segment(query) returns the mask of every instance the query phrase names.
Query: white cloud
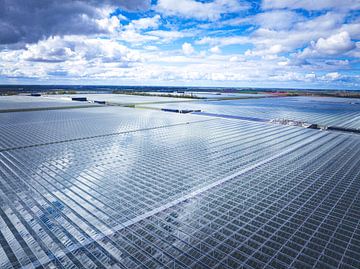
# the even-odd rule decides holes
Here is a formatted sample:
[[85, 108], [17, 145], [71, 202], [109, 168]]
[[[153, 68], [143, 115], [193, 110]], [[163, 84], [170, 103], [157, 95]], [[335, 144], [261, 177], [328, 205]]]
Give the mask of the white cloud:
[[[69, 27], [65, 24], [52, 22], [50, 26], [56, 25], [56, 30], [49, 35], [48, 28], [41, 32], [40, 42], [29, 34], [21, 45], [16, 42], [16, 49], [7, 45], [0, 46], [0, 77], [26, 77], [50, 79], [55, 76], [59, 79], [69, 79], [87, 82], [89, 78], [107, 82], [114, 81], [119, 84], [128, 82], [143, 83], [152, 82], [159, 85], [164, 81], [197, 83], [216, 82], [220, 85], [227, 82], [236, 84], [241, 81], [250, 86], [254, 83], [273, 82], [275, 86], [287, 82], [334, 85], [350, 82], [359, 86], [360, 77], [352, 74], [360, 54], [360, 18], [355, 16], [355, 12], [349, 13], [349, 6], [353, 7], [354, 1], [345, 0], [346, 7], [340, 8], [340, 1], [311, 1], [314, 7], [308, 7], [310, 0], [300, 1], [291, 0], [274, 1], [266, 0], [258, 14], [240, 12], [249, 6], [240, 0], [159, 0], [150, 12], [138, 13], [140, 19], [132, 20], [121, 15], [111, 16], [114, 1], [106, 0], [110, 5], [91, 5], [91, 10], [82, 11], [88, 5], [80, 0], [73, 3], [84, 5], [78, 7], [84, 16], [78, 24], [69, 32], [61, 27]], [[321, 12], [305, 12], [297, 10], [299, 8], [319, 10], [320, 6], [325, 7]], [[129, 1], [123, 1], [123, 5], [134, 5]], [[78, 18], [79, 11], [74, 12], [74, 18]], [[135, 0], [136, 6], [141, 4], [141, 0]], [[64, 6], [56, 6], [56, 10], [60, 9]]]
[[355, 45], [356, 47], [348, 53], [348, 56], [360, 59], [360, 42], [356, 42]]
[[147, 35], [140, 33], [134, 30], [127, 30], [120, 32], [118, 36], [119, 40], [135, 45], [139, 45], [148, 42], [154, 42], [159, 40], [159, 38], [155, 36]]
[[325, 39], [321, 38], [317, 41], [315, 45], [315, 49], [320, 53], [322, 54], [335, 55], [347, 52], [347, 51], [352, 50], [355, 46], [354, 42], [352, 42], [350, 37], [348, 33], [346, 32], [343, 32], [336, 34], [329, 37]]
[[68, 61], [77, 61], [81, 60], [103, 62], [114, 62], [124, 64], [141, 61], [141, 57], [136, 51], [128, 49], [126, 46], [120, 44], [115, 41], [107, 39], [89, 39], [76, 36], [67, 36], [63, 37], [55, 36], [39, 42], [35, 44], [27, 45], [26, 49], [21, 51], [19, 58], [26, 61], [50, 63], [56, 63]]
[[[279, 53], [293, 52], [298, 49], [307, 45], [314, 40], [325, 39], [340, 32], [348, 32], [343, 29], [351, 29], [351, 36], [354, 32], [355, 36], [360, 35], [360, 31], [355, 27], [357, 22], [343, 24], [345, 18], [344, 14], [336, 14], [332, 12], [328, 12], [323, 15], [310, 19], [305, 20], [303, 17], [287, 20], [283, 25], [276, 28], [276, 11], [271, 11], [269, 17], [275, 20], [266, 22], [266, 16], [261, 14], [252, 17], [255, 24], [259, 24], [261, 26], [246, 36], [242, 35], [236, 36], [216, 37], [206, 36], [196, 41], [196, 44], [203, 45], [208, 44], [212, 46], [219, 46], [223, 47], [229, 45], [253, 44], [254, 48], [247, 51], [247, 56], [257, 56], [268, 57], [265, 55], [275, 55]], [[340, 42], [339, 47], [346, 49], [351, 44], [344, 35], [342, 41], [340, 36], [338, 40]], [[331, 42], [331, 39], [324, 42], [320, 40], [318, 46], [323, 48], [325, 43]], [[287, 11], [281, 11], [279, 18], [286, 17]], [[290, 27], [289, 22], [294, 21]], [[278, 24], [282, 24], [282, 18]], [[292, 11], [288, 16], [292, 16]]]
[[280, 66], [288, 66], [290, 62], [289, 59], [286, 59], [286, 60], [278, 62], [277, 64]]
[[[57, 74], [62, 74], [62, 81], [69, 79], [75, 80], [80, 79], [106, 81], [110, 83], [120, 84], [125, 82], [134, 83], [139, 82], [157, 84], [171, 82], [175, 83], [184, 82], [195, 85], [211, 85], [211, 83], [220, 83], [216, 85], [234, 85], [241, 82], [245, 85], [269, 85], [264, 83], [272, 82], [276, 85], [296, 81], [300, 83], [327, 83], [333, 80], [334, 85], [339, 85], [344, 77], [337, 71], [329, 72], [321, 76], [311, 72], [307, 72], [296, 66], [285, 66], [277, 65], [278, 61], [252, 59], [246, 58], [243, 54], [225, 55], [208, 54], [203, 57], [199, 57], [194, 52], [192, 57], [188, 57], [181, 51], [146, 51], [138, 52], [124, 47], [120, 48], [110, 40], [106, 41], [90, 40], [84, 45], [72, 37], [64, 37], [66, 46], [71, 39], [76, 46], [74, 50], [75, 56], [66, 61], [53, 63], [41, 62], [36, 63], [36, 70], [33, 63], [20, 58], [22, 52], [17, 51], [11, 55], [0, 52], [0, 75], [5, 75], [13, 77], [27, 77], [47, 79], [53, 78]], [[112, 61], [101, 61], [102, 56], [110, 57]], [[104, 47], [112, 47], [107, 51], [103, 51]]]
[[249, 37], [247, 36], [229, 36], [227, 37], [205, 37], [200, 39], [195, 42], [196, 44], [201, 45], [209, 44], [215, 46], [225, 46], [238, 44], [242, 44], [251, 43], [251, 41]]
[[348, 10], [360, 8], [360, 4], [358, 0], [321, 0], [317, 1], [311, 0], [284, 0], [278, 1], [280, 0], [262, 0], [262, 9], [277, 9], [282, 8], [295, 9], [318, 10], [341, 9], [348, 9]]
[[221, 53], [221, 49], [217, 46], [215, 46], [209, 49], [209, 51], [213, 53], [217, 54]]
[[159, 51], [159, 47], [151, 45], [149, 45], [142, 47], [146, 50], [151, 51]]
[[327, 74], [321, 77], [321, 79], [326, 80], [331, 80], [329, 81], [337, 80], [342, 77], [341, 76], [338, 72], [330, 72], [332, 73], [327, 73]]
[[360, 39], [360, 19], [359, 17], [357, 22], [347, 23], [342, 25], [340, 29], [341, 31], [345, 31], [349, 33], [353, 39]]
[[118, 17], [114, 16], [110, 17], [108, 17], [96, 20], [96, 21], [99, 26], [99, 28], [104, 30], [104, 32], [113, 33], [118, 30], [120, 29], [120, 21]]
[[25, 51], [21, 54], [21, 58], [28, 61], [41, 62], [61, 62], [66, 61], [72, 57], [76, 57], [76, 54], [74, 50], [74, 47], [69, 44], [59, 37], [53, 37], [46, 40], [40, 41], [36, 44], [27, 45]]
[[237, 56], [231, 56], [229, 59], [230, 62], [240, 62], [245, 61], [245, 58], [241, 56], [235, 55]]
[[332, 35], [327, 38], [319, 38], [315, 43], [314, 41], [310, 42], [310, 46], [306, 47], [306, 48], [295, 56], [299, 59], [307, 59], [323, 57], [327, 57], [341, 55], [347, 53], [356, 48], [355, 42], [353, 42], [347, 32], [341, 32], [336, 34]]
[[265, 56], [274, 55], [274, 56], [284, 51], [284, 49], [282, 45], [280, 44], [275, 44], [269, 47], [270, 48], [252, 50], [247, 50], [245, 53], [246, 56]]
[[183, 53], [186, 55], [190, 55], [194, 53], [195, 51], [195, 50], [191, 44], [186, 42], [184, 44], [183, 42], [182, 49]]
[[179, 39], [185, 37], [190, 37], [196, 34], [196, 31], [191, 31], [183, 30], [185, 31], [169, 30], [157, 30], [162, 23], [160, 15], [154, 15], [153, 17], [149, 17], [143, 18], [137, 20], [133, 20], [127, 25], [122, 27], [122, 31], [117, 31], [116, 35], [111, 36], [121, 41], [126, 42], [138, 47], [142, 45], [145, 46], [153, 46], [155, 42], [156, 44], [163, 43], [168, 43], [174, 40]]
[[162, 43], [167, 43], [177, 39], [180, 39], [186, 37], [190, 37], [196, 34], [194, 32], [186, 31], [166, 30], [156, 30], [152, 31], [149, 31], [145, 34], [158, 38], [159, 42]]
[[203, 37], [200, 39], [195, 41], [195, 44], [202, 45], [208, 44], [213, 45], [219, 44], [220, 42], [220, 38], [211, 37], [205, 36], [207, 37]]
[[341, 27], [344, 22], [346, 15], [345, 13], [328, 12], [323, 15], [318, 16], [314, 18], [305, 20], [300, 22], [295, 25], [294, 24], [294, 29], [298, 31], [305, 31], [310, 33], [313, 32], [321, 32], [319, 31], [325, 32], [332, 31], [336, 29]]
[[314, 73], [309, 73], [305, 75], [305, 79], [311, 80], [315, 80], [316, 78], [316, 74]]
[[301, 47], [306, 44], [312, 40], [316, 40], [321, 37], [328, 36], [335, 33], [341, 26], [344, 20], [344, 14], [336, 14], [332, 12], [329, 12], [325, 14], [314, 18], [296, 22], [289, 30], [284, 29], [280, 30], [276, 30], [261, 28], [255, 31], [251, 37], [255, 44], [261, 44], [267, 47], [269, 47], [275, 44], [280, 44], [289, 51]]
[[152, 17], [143, 18], [136, 20], [131, 21], [131, 23], [125, 27], [128, 29], [141, 30], [158, 28], [160, 23], [161, 18], [160, 15], [156, 15]]
[[143, 18], [137, 20], [133, 20], [127, 25], [122, 28], [122, 31], [118, 31], [118, 34], [114, 36], [121, 40], [134, 45], [139, 45], [147, 42], [151, 42], [158, 41], [160, 37], [144, 34], [144, 31], [151, 29], [156, 29], [160, 26], [161, 20], [160, 15], [154, 15], [156, 16]]
[[240, 11], [248, 8], [248, 5], [237, 0], [216, 0], [209, 2], [202, 2], [194, 0], [159, 0], [155, 8], [157, 11], [162, 13], [167, 16], [177, 16], [185, 18], [192, 18], [202, 20], [219, 20], [222, 14], [239, 12]]
[[297, 13], [292, 11], [284, 10], [273, 10], [275, 11], [270, 11], [262, 13], [260, 13], [249, 19], [251, 23], [255, 23], [259, 25], [263, 28], [275, 30], [286, 30], [292, 28], [294, 24], [300, 21], [304, 21], [304, 18]]

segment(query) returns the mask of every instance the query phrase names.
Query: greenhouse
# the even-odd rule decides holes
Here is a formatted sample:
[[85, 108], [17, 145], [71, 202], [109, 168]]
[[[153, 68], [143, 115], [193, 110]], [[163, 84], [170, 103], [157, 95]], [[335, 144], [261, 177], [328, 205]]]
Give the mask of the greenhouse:
[[[94, 107], [51, 109], [32, 111], [0, 112], [0, 268], [277, 268], [360, 268], [360, 136], [354, 133], [310, 129], [234, 118], [214, 117], [197, 113], [180, 114], [154, 110], [105, 105]], [[349, 104], [340, 102], [339, 106], [351, 106], [348, 110], [330, 115], [327, 104], [316, 103], [319, 122], [344, 122], [343, 117], [356, 124], [359, 113]], [[229, 114], [240, 113], [226, 103], [212, 106]], [[287, 116], [312, 114], [298, 105], [295, 112], [289, 112]], [[264, 99], [235, 101], [258, 104], [276, 101]], [[185, 108], [198, 107], [195, 102], [187, 102]], [[259, 115], [260, 111], [254, 108], [250, 116]], [[203, 108], [217, 101], [204, 102]], [[252, 109], [247, 104], [246, 111]]]

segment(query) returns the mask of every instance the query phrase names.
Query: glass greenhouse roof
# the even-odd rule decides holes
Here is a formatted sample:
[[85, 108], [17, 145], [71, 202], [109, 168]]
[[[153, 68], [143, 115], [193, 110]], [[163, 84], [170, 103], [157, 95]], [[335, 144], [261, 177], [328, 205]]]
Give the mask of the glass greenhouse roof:
[[335, 126], [360, 129], [360, 103], [359, 99], [343, 98], [311, 97], [274, 97], [270, 98], [248, 99], [216, 101], [199, 101], [188, 103], [154, 104], [143, 105], [144, 107], [182, 109], [199, 109], [203, 112], [216, 114], [236, 116], [244, 116], [269, 120], [276, 119], [284, 119], [302, 121], [310, 123], [331, 126]]
[[170, 113], [152, 110], [105, 106], [101, 107], [22, 112], [0, 113], [0, 268], [268, 268], [360, 268], [360, 135], [256, 122], [188, 114]]
[[0, 112], [6, 112], [10, 110], [34, 109], [45, 108], [67, 107], [76, 106], [90, 106], [91, 104], [87, 102], [76, 102], [69, 99], [67, 100], [58, 98], [58, 99], [42, 97], [26, 96], [15, 95], [17, 96], [0, 96]]
[[140, 104], [144, 103], [163, 102], [168, 102], [191, 101], [191, 99], [181, 98], [166, 97], [152, 96], [128, 95], [122, 94], [72, 94], [70, 95], [49, 95], [48, 97], [56, 100], [65, 98], [70, 99], [73, 97], [85, 97], [91, 101], [104, 101], [112, 103], [121, 104]]

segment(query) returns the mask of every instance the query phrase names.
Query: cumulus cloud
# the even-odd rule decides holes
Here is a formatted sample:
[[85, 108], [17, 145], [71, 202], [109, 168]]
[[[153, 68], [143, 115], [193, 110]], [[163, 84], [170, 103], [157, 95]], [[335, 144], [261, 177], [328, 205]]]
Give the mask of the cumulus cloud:
[[309, 32], [313, 31], [317, 32], [324, 31], [329, 31], [333, 30], [342, 26], [346, 17], [345, 13], [338, 13], [331, 11], [322, 15], [309, 19], [302, 21], [294, 26], [294, 29], [300, 31], [304, 31]]
[[158, 29], [162, 24], [161, 16], [158, 14], [151, 17], [146, 17], [135, 20], [130, 21], [127, 25], [122, 27], [115, 36], [119, 40], [138, 46], [140, 45], [151, 46], [149, 43], [168, 43], [174, 40], [183, 38], [184, 37], [189, 37], [195, 35], [195, 31], [179, 31], [165, 28], [160, 30]]
[[246, 56], [262, 56], [264, 57], [272, 55], [272, 59], [273, 58], [278, 54], [284, 51], [284, 49], [282, 45], [280, 44], [275, 44], [269, 47], [270, 48], [251, 50], [247, 50], [245, 53]]
[[356, 42], [355, 44], [355, 48], [347, 54], [351, 57], [352, 57], [360, 59], [360, 42]]
[[[212, 46], [220, 46], [250, 44], [254, 47], [245, 53], [249, 56], [256, 56], [267, 57], [267, 55], [275, 55], [281, 53], [293, 52], [298, 49], [308, 46], [310, 42], [314, 40], [325, 39], [340, 32], [347, 32], [350, 38], [352, 35], [357, 36], [358, 32], [356, 21], [344, 23], [346, 15], [342, 14], [337, 14], [333, 12], [328, 12], [322, 15], [311, 18], [305, 18], [299, 15], [295, 15], [289, 11], [269, 11], [271, 12], [261, 13], [251, 17], [254, 24], [259, 25], [259, 28], [254, 29], [250, 34], [246, 35], [220, 37], [208, 36], [202, 38], [196, 41], [197, 44], [202, 45], [208, 44]], [[349, 45], [351, 41], [348, 40], [346, 36], [342, 36], [347, 40], [338, 40], [343, 47], [345, 42]], [[276, 15], [280, 18], [288, 16], [291, 18], [285, 19], [280, 19], [279, 26], [276, 26]], [[320, 41], [319, 46], [324, 47], [321, 43], [329, 43], [331, 39], [324, 42]], [[266, 17], [273, 18], [273, 20], [266, 21]], [[344, 30], [348, 28], [350, 32]], [[263, 15], [268, 13], [270, 15]], [[282, 20], [286, 22], [281, 22]]]
[[120, 21], [118, 17], [112, 16], [114, 17], [99, 19], [95, 20], [96, 23], [99, 28], [100, 31], [102, 32], [102, 31], [106, 33], [112, 33], [116, 32], [117, 29], [119, 29], [120, 23]]
[[29, 45], [26, 46], [26, 50], [20, 55], [20, 58], [27, 61], [55, 63], [58, 62], [63, 62], [76, 57], [75, 47], [73, 42], [68, 42], [58, 37], [54, 37], [47, 40], [41, 41], [37, 44]]
[[152, 17], [141, 18], [141, 19], [131, 21], [131, 22], [126, 28], [130, 29], [139, 30], [143, 30], [153, 28], [157, 28], [159, 27], [160, 19], [161, 19], [160, 15], [156, 15]]
[[113, 30], [114, 24], [119, 23], [114, 19], [107, 19], [109, 12], [116, 8], [120, 8], [128, 10], [142, 10], [150, 8], [150, 0], [111, 0], [99, 1], [91, 0], [87, 1], [83, 0], [74, 1], [70, 0], [54, 1], [56, 0], [47, 1], [29, 0], [25, 1], [19, 0], [0, 0], [0, 44], [30, 43], [34, 43], [41, 39], [56, 35], [88, 35], [101, 33], [105, 34]]
[[125, 42], [130, 43], [134, 45], [138, 45], [149, 42], [159, 41], [160, 39], [157, 35], [152, 35], [144, 34], [144, 32], [156, 29], [161, 25], [161, 19], [160, 15], [155, 15], [152, 17], [146, 17], [135, 20], [130, 21], [129, 24], [123, 27], [119, 30], [116, 37]]
[[304, 59], [324, 57], [339, 55], [344, 54], [356, 48], [355, 42], [353, 42], [347, 32], [341, 32], [336, 34], [332, 35], [327, 38], [319, 38], [316, 42], [312, 41], [309, 47], [307, 47], [302, 51], [295, 56], [300, 59]]
[[[237, 85], [233, 83], [244, 82], [247, 86], [250, 80], [252, 85], [270, 85], [265, 83], [272, 82], [279, 86], [283, 83], [293, 82], [316, 83], [332, 83], [336, 85], [341, 84], [345, 77], [339, 71], [327, 72], [332, 73], [336, 72], [341, 76], [331, 75], [318, 75], [307, 72], [296, 66], [280, 66], [272, 61], [264, 60], [260, 62], [255, 59], [250, 59], [242, 55], [207, 55], [200, 57], [196, 54], [192, 57], [185, 57], [182, 51], [168, 53], [156, 51], [147, 51], [145, 59], [133, 57], [138, 52], [127, 49], [121, 52], [102, 51], [104, 47], [111, 47], [112, 41], [101, 41], [93, 40], [94, 43], [87, 43], [84, 48], [79, 39], [77, 48], [73, 51], [74, 55], [64, 62], [46, 62], [42, 61], [36, 62], [36, 69], [31, 61], [19, 58], [19, 51], [15, 51], [10, 55], [0, 51], [0, 76], [17, 77], [27, 77], [43, 79], [61, 78], [63, 82], [69, 79], [83, 81], [104, 81], [116, 84], [127, 82], [134, 83], [141, 81], [149, 83], [187, 82], [193, 85], [210, 85], [214, 83], [218, 85]], [[109, 56], [112, 61], [103, 61], [101, 54]], [[354, 80], [350, 83], [358, 83], [360, 79]], [[98, 42], [110, 42], [103, 44], [95, 44]], [[114, 43], [115, 51], [118, 51], [117, 47]]]
[[25, 50], [21, 50], [18, 58], [27, 61], [51, 63], [55, 63], [69, 61], [77, 61], [84, 60], [89, 62], [93, 61], [102, 62], [111, 62], [118, 63], [124, 66], [135, 62], [139, 62], [141, 59], [140, 55], [135, 51], [128, 48], [112, 40], [104, 39], [88, 39], [76, 36], [67, 36], [63, 38], [56, 36], [40, 41], [36, 44], [27, 45]]
[[318, 52], [322, 54], [335, 55], [347, 52], [351, 50], [355, 47], [355, 45], [352, 41], [348, 33], [346, 32], [340, 32], [342, 33], [335, 34], [325, 39], [321, 38], [316, 42], [315, 47], [315, 48]]
[[185, 55], [189, 55], [194, 53], [195, 51], [195, 50], [191, 44], [190, 43], [186, 43], [186, 41], [182, 46], [182, 50]]
[[[279, 85], [286, 82], [334, 85], [360, 85], [360, 77], [355, 75], [353, 69], [360, 57], [360, 24], [359, 15], [349, 9], [356, 7], [356, 1], [346, 0], [341, 2], [328, 0], [320, 1], [308, 1], [284, 0], [280, 1], [264, 0], [259, 10], [255, 1], [235, 0], [160, 0], [156, 1], [144, 0], [75, 0], [49, 1], [29, 0], [0, 0], [0, 83], [6, 83], [9, 79], [24, 77], [61, 81], [66, 79], [87, 83], [90, 79], [117, 84], [152, 82], [156, 84], [166, 81], [177, 82], [182, 81], [202, 85], [217, 83], [222, 86], [243, 82], [250, 86], [254, 83], [265, 87], [264, 81]], [[126, 13], [122, 10], [133, 11], [143, 11], [135, 14]], [[298, 9], [305, 9], [312, 12], [306, 12]], [[250, 6], [257, 7], [249, 10]]]
[[307, 45], [310, 41], [318, 39], [325, 36], [329, 36], [336, 33], [339, 28], [341, 27], [344, 20], [344, 14], [336, 14], [332, 12], [327, 12], [329, 13], [312, 18], [295, 22], [290, 29], [272, 29], [269, 27], [262, 27], [254, 31], [252, 35], [251, 34], [252, 43], [262, 48], [268, 48], [276, 44], [282, 45], [283, 51], [290, 51]]
[[162, 13], [167, 16], [177, 16], [185, 18], [194, 18], [200, 20], [216, 20], [220, 19], [221, 15], [229, 13], [234, 13], [248, 8], [248, 4], [241, 2], [238, 0], [216, 0], [208, 2], [202, 2], [194, 0], [159, 0], [155, 8], [157, 11]]
[[221, 53], [221, 49], [217, 46], [215, 46], [209, 49], [209, 51], [213, 53], [217, 54]]
[[229, 59], [230, 62], [241, 62], [245, 60], [245, 58], [237, 55], [233, 56], [232, 55]]

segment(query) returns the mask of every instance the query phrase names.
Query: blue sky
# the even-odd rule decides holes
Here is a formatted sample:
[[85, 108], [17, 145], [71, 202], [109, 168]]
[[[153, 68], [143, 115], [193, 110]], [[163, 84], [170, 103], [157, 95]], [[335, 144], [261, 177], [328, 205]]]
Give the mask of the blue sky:
[[0, 0], [0, 84], [92, 84], [125, 85], [229, 86], [360, 89], [360, 2], [356, 0], [321, 0], [281, 0], [248, 1], [238, 0], [146, 0], [118, 1], [114, 0], [100, 1], [43, 1], [29, 0], [25, 6], [22, 0]]

